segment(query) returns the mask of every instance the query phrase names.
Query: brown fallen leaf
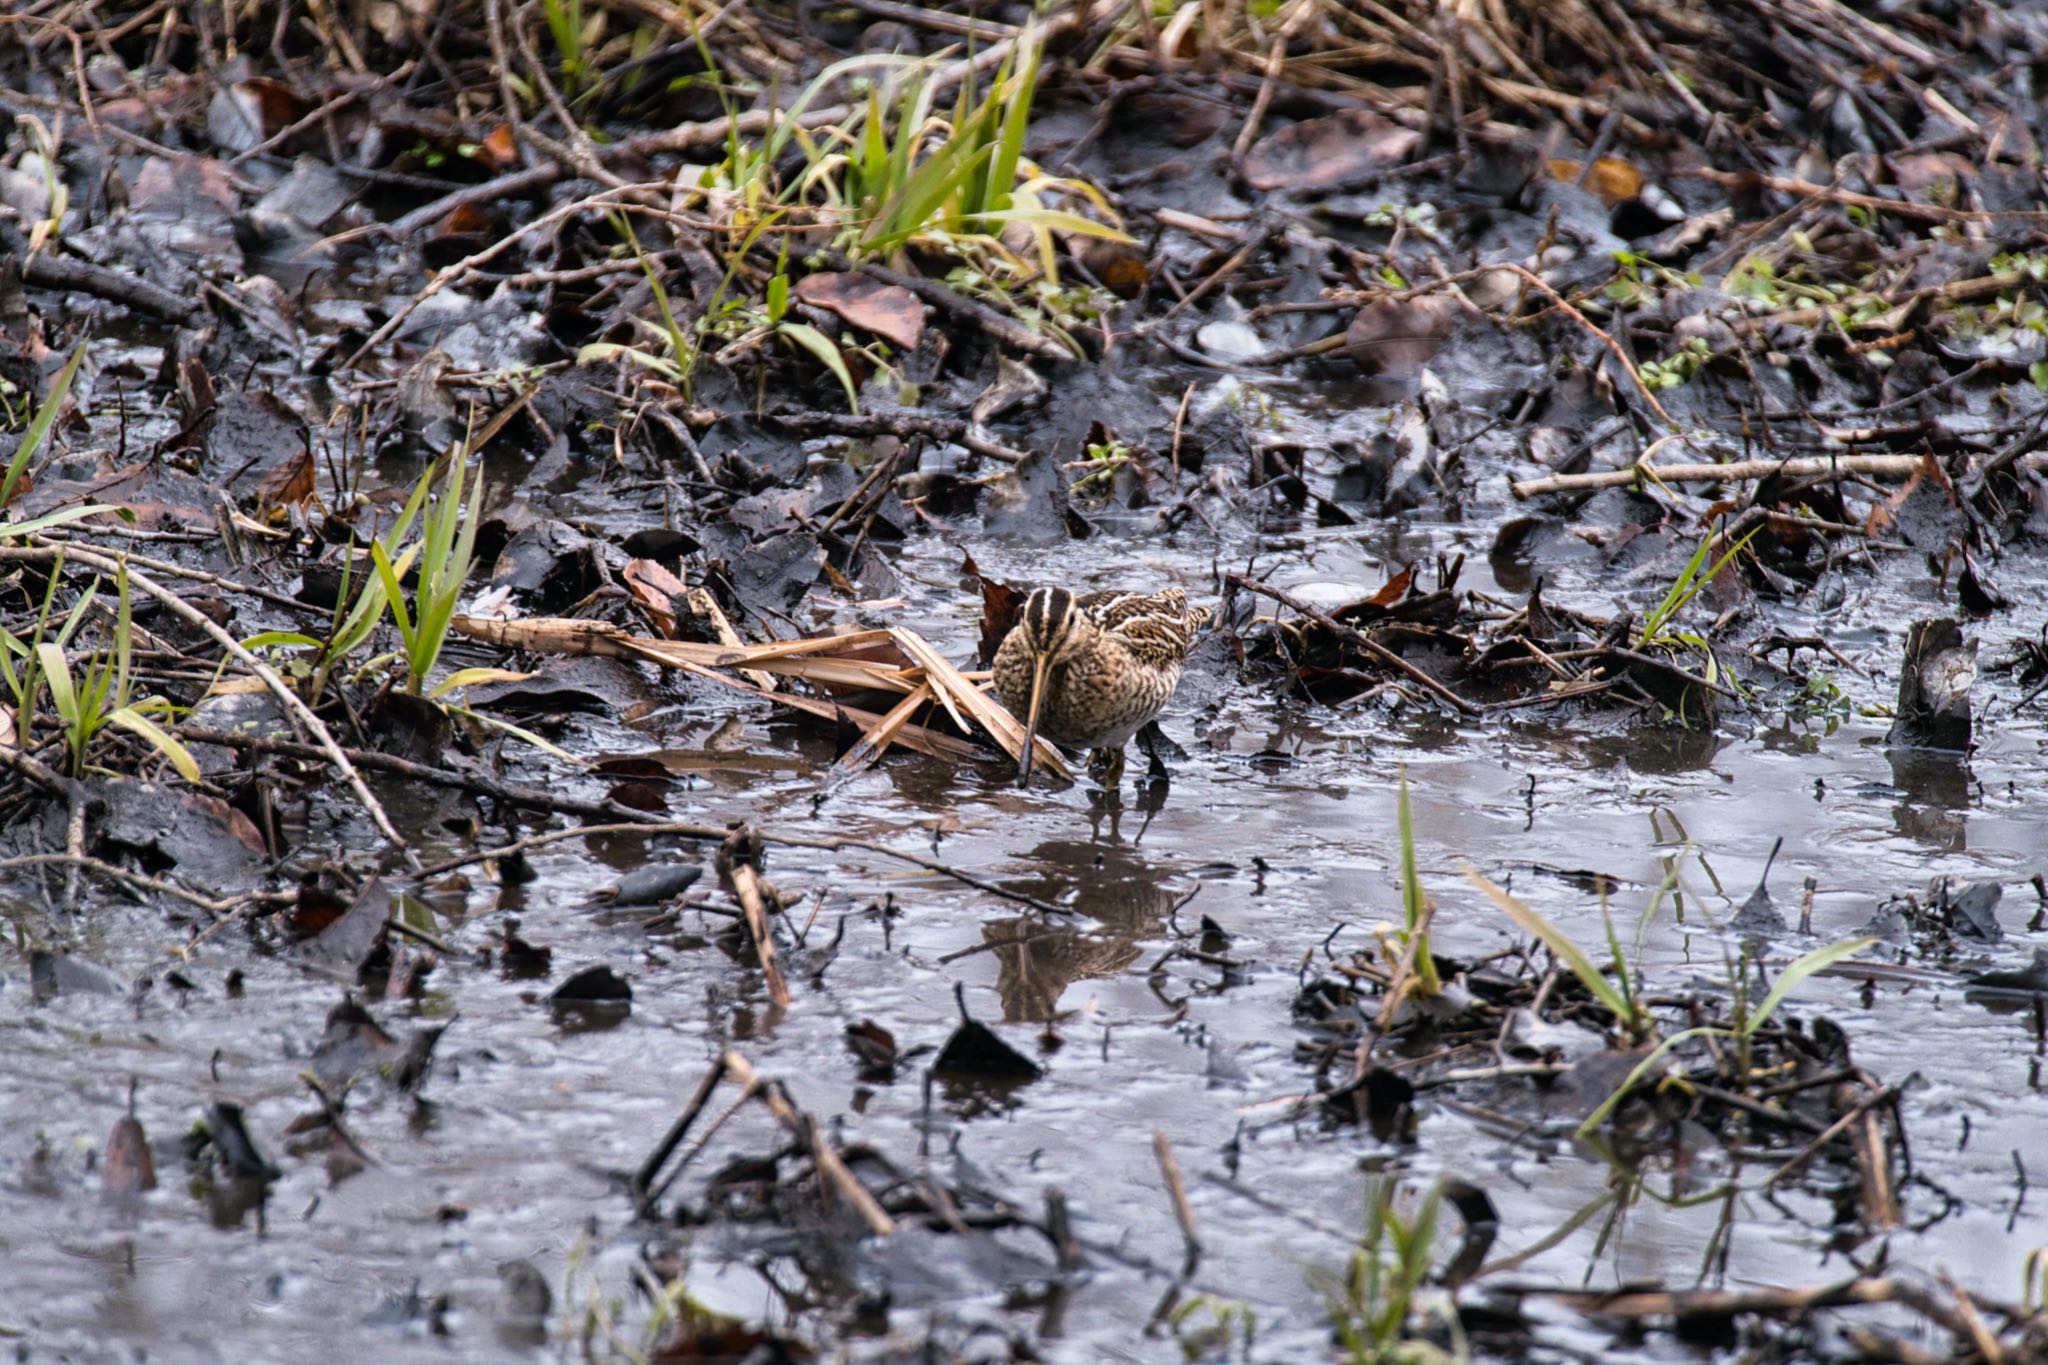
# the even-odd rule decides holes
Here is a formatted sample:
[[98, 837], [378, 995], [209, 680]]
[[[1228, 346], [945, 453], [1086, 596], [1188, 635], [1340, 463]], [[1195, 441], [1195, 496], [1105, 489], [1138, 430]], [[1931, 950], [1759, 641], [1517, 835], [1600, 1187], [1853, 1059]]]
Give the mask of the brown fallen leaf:
[[657, 633], [664, 638], [674, 638], [676, 633], [675, 598], [688, 596], [689, 586], [656, 561], [642, 558], [629, 561], [622, 575], [633, 597], [639, 602]]
[[906, 351], [915, 349], [923, 334], [926, 308], [913, 292], [900, 286], [885, 284], [866, 275], [852, 272], [820, 272], [806, 276], [797, 283], [796, 296], [803, 303], [830, 311], [853, 326], [869, 332]]
[[1432, 295], [1409, 299], [1380, 299], [1360, 309], [1347, 329], [1343, 348], [1364, 373], [1393, 380], [1411, 379], [1433, 358], [1451, 334], [1459, 306], [1447, 298]]
[[[1599, 157], [1594, 160], [1591, 173], [1586, 176], [1584, 185], [1611, 207], [1639, 197], [1644, 189], [1644, 178], [1640, 170], [1630, 163], [1613, 157]], [[1568, 159], [1552, 159], [1547, 164], [1553, 179], [1564, 182], [1578, 182], [1584, 162]]]
[[281, 523], [283, 509], [304, 504], [315, 492], [315, 469], [310, 451], [302, 449], [265, 473], [255, 487], [257, 509], [271, 525]]
[[1422, 134], [1368, 110], [1344, 110], [1332, 115], [1305, 120], [1263, 138], [1246, 155], [1242, 176], [1252, 190], [1330, 190], [1373, 179], [1403, 162], [1421, 144]]
[[117, 1198], [132, 1197], [157, 1187], [152, 1155], [142, 1126], [131, 1113], [118, 1119], [109, 1133], [102, 1157], [102, 1186], [104, 1194]]

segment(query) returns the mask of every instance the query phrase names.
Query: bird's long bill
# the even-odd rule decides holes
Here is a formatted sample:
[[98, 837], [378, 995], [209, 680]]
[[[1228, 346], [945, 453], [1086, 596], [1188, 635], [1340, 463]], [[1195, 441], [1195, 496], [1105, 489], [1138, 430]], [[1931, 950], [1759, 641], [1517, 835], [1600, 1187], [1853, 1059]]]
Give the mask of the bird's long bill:
[[1027, 711], [1025, 735], [1019, 758], [1018, 787], [1027, 788], [1035, 754], [1036, 732], [1043, 696], [1048, 660], [1041, 656], [1034, 662], [1032, 683]]

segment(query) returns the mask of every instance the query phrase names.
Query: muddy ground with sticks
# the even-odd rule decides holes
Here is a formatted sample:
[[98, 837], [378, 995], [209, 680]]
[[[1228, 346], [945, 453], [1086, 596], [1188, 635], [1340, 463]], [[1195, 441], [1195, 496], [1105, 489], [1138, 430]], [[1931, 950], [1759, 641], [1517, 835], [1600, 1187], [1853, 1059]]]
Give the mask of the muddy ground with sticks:
[[[2043, 1053], [2048, 1047], [2048, 189], [2041, 176], [2048, 19], [2024, 6], [1738, 0], [1533, 6], [1308, 0], [976, 4], [403, 0], [271, 5], [24, 0], [0, 23], [0, 1067], [0, 1338], [24, 1358], [855, 1360], [2048, 1359]], [[1021, 726], [985, 688], [994, 650], [1034, 587], [1180, 589], [1213, 615], [1115, 791], [1048, 747], [1020, 789]]]

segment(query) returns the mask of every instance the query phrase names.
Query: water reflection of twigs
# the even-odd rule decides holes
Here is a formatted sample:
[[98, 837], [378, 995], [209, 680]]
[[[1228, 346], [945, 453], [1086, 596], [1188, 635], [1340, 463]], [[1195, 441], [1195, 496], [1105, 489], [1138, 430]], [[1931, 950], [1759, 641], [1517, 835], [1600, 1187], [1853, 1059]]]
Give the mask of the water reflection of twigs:
[[1595, 1265], [1623, 1230], [1627, 1215], [1643, 1197], [1667, 1208], [1685, 1209], [1720, 1200], [1728, 1202], [1709, 1247], [1710, 1257], [1715, 1239], [1724, 1239], [1725, 1228], [1732, 1222], [1734, 1197], [1740, 1187], [1732, 1180], [1695, 1195], [1661, 1194], [1649, 1186], [1644, 1169], [1624, 1161], [1597, 1140], [1589, 1145], [1609, 1163], [1609, 1187], [1573, 1212], [1557, 1226], [1529, 1246], [1484, 1264], [1475, 1278], [1515, 1269], [1562, 1244], [1604, 1211], [1605, 1216], [1586, 1259], [1585, 1272], [1589, 1282]]

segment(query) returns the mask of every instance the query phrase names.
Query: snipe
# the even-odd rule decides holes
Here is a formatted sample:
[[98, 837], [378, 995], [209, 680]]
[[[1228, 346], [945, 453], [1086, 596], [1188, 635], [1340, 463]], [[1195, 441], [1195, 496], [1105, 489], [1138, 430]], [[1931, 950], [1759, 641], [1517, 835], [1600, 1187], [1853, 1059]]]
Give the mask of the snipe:
[[1206, 609], [1190, 607], [1183, 591], [1175, 587], [1151, 595], [1114, 591], [1078, 595], [1055, 587], [1032, 591], [1018, 620], [999, 647], [993, 666], [995, 688], [1005, 707], [1025, 720], [1027, 734], [1019, 764], [1019, 787], [1029, 784], [1035, 736], [1064, 746], [1091, 750], [1091, 769], [1100, 769], [1104, 786], [1114, 789], [1124, 769], [1124, 747], [1134, 733], [1157, 716], [1174, 692], [1196, 630], [1209, 618]]

